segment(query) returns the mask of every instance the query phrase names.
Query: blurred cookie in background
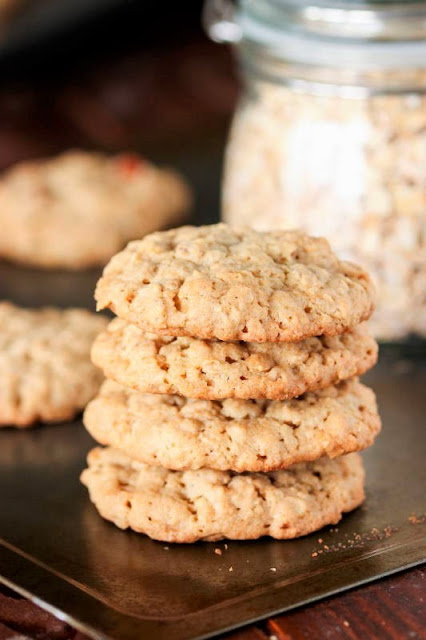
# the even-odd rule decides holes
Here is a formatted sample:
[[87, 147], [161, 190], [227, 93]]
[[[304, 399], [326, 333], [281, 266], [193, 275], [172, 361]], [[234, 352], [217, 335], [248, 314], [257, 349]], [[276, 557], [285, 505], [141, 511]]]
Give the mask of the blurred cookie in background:
[[106, 325], [107, 319], [82, 309], [66, 309], [45, 308], [36, 310], [24, 309], [5, 301], [0, 303], [0, 426], [28, 427], [38, 422], [58, 422], [70, 419], [80, 412], [98, 391], [103, 376], [90, 361], [90, 348], [95, 337]]
[[2, 230], [0, 241], [0, 257], [30, 265], [46, 268], [80, 269], [103, 264], [130, 240], [141, 237], [150, 232], [182, 222], [191, 205], [191, 192], [183, 178], [173, 170], [158, 168], [134, 153], [125, 153], [109, 156], [100, 153], [71, 150], [53, 158], [26, 161], [18, 164], [5, 172], [0, 180], [0, 223]]

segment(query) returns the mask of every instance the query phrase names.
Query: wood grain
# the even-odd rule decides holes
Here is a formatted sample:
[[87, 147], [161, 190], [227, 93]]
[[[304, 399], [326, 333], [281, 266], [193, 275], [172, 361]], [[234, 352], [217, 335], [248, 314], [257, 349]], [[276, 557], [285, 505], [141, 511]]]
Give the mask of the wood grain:
[[426, 640], [426, 567], [420, 567], [322, 601], [317, 604], [268, 620], [264, 628], [268, 631], [268, 636], [276, 636], [277, 640], [298, 640], [326, 638], [330, 640], [346, 639], [355, 640], [401, 640], [405, 639]]
[[418, 640], [426, 640], [426, 567], [420, 567], [329, 599], [325, 599], [317, 604], [269, 620], [266, 625], [269, 635], [275, 635], [278, 640], [304, 640], [308, 638], [327, 638], [327, 640], [347, 639], [354, 640], [401, 640], [410, 638]]
[[68, 640], [75, 637], [76, 633], [71, 627], [51, 614], [29, 601], [22, 598], [8, 589], [0, 586], [0, 640], [5, 640], [14, 638], [17, 640], [17, 633], [20, 633], [20, 640], [23, 640], [22, 636], [28, 636], [32, 638], [51, 640]]

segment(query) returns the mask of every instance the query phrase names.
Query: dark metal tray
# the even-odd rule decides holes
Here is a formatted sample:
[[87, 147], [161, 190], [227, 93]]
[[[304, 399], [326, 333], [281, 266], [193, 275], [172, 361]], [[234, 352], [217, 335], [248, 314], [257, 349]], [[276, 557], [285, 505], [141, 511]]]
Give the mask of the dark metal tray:
[[[0, 579], [12, 587], [94, 637], [121, 640], [177, 640], [201, 638], [274, 614], [422, 562], [426, 557], [426, 352], [414, 347], [408, 360], [399, 349], [383, 349], [380, 365], [366, 377], [377, 392], [385, 429], [374, 447], [365, 454], [367, 473], [367, 502], [335, 527], [295, 541], [275, 542], [267, 539], [244, 543], [204, 543], [188, 546], [163, 545], [131, 532], [121, 532], [98, 516], [78, 478], [93, 442], [80, 423], [41, 427], [30, 431], [0, 429]], [[26, 306], [54, 305], [94, 307], [93, 292], [99, 272], [72, 273], [44, 272], [0, 264], [0, 299], [7, 298]], [[215, 138], [214, 144], [189, 147], [171, 153], [158, 152], [156, 158], [181, 167], [191, 180], [198, 192], [196, 221], [209, 223], [216, 218], [221, 146]], [[214, 554], [218, 547], [223, 555]]]
[[[42, 427], [26, 432], [4, 428], [0, 434], [0, 571], [4, 582], [94, 637], [127, 640], [145, 638], [176, 640], [207, 637], [219, 632], [317, 599], [421, 562], [426, 558], [426, 467], [425, 462], [426, 360], [402, 360], [400, 353], [384, 351], [379, 367], [367, 377], [377, 392], [385, 428], [376, 445], [365, 454], [368, 477], [366, 504], [336, 526], [296, 541], [278, 542], [265, 539], [255, 542], [204, 543], [188, 546], [165, 545], [133, 533], [120, 531], [98, 517], [78, 479], [86, 453], [93, 443], [80, 423]], [[84, 276], [78, 287], [81, 303], [87, 303], [95, 273]], [[28, 304], [32, 302], [31, 285], [26, 296]], [[43, 290], [34, 293], [40, 299]], [[74, 297], [68, 286], [69, 299]], [[223, 555], [214, 553], [219, 547]]]

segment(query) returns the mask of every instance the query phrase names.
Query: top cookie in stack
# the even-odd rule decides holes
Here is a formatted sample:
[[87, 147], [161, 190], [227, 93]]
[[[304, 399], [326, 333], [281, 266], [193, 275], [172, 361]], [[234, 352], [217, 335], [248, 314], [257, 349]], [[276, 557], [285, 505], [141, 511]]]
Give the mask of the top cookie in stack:
[[109, 378], [145, 393], [176, 394], [192, 398], [219, 400], [228, 398], [285, 400], [320, 389], [365, 372], [376, 363], [377, 347], [364, 322], [372, 310], [372, 287], [367, 275], [357, 266], [337, 260], [325, 240], [296, 232], [261, 233], [249, 230], [237, 231], [221, 224], [197, 228], [189, 227], [150, 235], [141, 241], [130, 243], [126, 250], [116, 255], [106, 268], [96, 290], [98, 308], [108, 307], [119, 316], [97, 340], [92, 351], [93, 359]]
[[353, 328], [372, 314], [372, 282], [360, 267], [339, 260], [332, 252], [327, 241], [295, 231], [262, 233], [247, 229], [237, 231], [224, 224], [203, 227], [184, 227], [162, 233], [154, 233], [140, 241], [132, 242], [111, 260], [98, 284], [95, 295], [99, 309], [109, 308], [119, 316], [156, 335], [183, 336], [226, 341], [241, 340], [247, 342], [293, 342], [320, 335], [337, 335]]
[[339, 520], [343, 512], [355, 508], [363, 499], [363, 469], [356, 452], [370, 445], [381, 427], [373, 392], [355, 378], [375, 364], [378, 349], [364, 322], [372, 312], [372, 284], [360, 267], [337, 260], [326, 241], [297, 232], [260, 233], [250, 230], [234, 230], [222, 224], [201, 228], [187, 227], [153, 234], [133, 243], [111, 260], [95, 290], [99, 308], [111, 308], [118, 316], [96, 340], [91, 355], [109, 378], [86, 411], [85, 424], [94, 437], [109, 448], [92, 452], [82, 478], [102, 515], [122, 528], [127, 526], [162, 540], [187, 542], [199, 539], [254, 538], [265, 534], [284, 539], [306, 533]]

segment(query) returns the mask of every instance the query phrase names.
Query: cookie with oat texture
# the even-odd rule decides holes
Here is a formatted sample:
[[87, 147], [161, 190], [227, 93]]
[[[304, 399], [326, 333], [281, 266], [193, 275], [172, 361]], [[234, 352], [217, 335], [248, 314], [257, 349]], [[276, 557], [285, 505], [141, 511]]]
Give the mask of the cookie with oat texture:
[[186, 337], [171, 337], [146, 334], [136, 326], [116, 317], [95, 340], [92, 350], [92, 361], [102, 369], [107, 377], [145, 393], [177, 394], [191, 398], [218, 400], [226, 398], [284, 400], [337, 383], [342, 380], [362, 374], [376, 364], [378, 348], [365, 323], [348, 332], [335, 336], [312, 337], [295, 343], [282, 343], [227, 342]]
[[332, 458], [348, 453], [364, 449], [372, 444], [380, 429], [381, 424], [373, 391], [356, 380], [352, 379], [316, 392], [308, 393], [292, 400], [282, 401], [226, 399], [221, 401], [193, 400], [174, 395], [141, 394], [106, 379], [98, 395], [88, 404], [84, 416], [84, 423], [91, 436], [101, 444], [111, 446], [146, 464], [158, 465], [175, 470], [196, 470], [202, 468], [224, 470], [265, 472], [288, 467], [297, 463], [311, 461], [324, 456]]
[[285, 470], [262, 474], [252, 473], [236, 474], [232, 472], [203, 469], [196, 471], [172, 471], [138, 462], [113, 448], [96, 448], [88, 455], [88, 468], [82, 472], [81, 479], [101, 516], [123, 529], [127, 528], [146, 534], [154, 539], [169, 542], [190, 543], [198, 540], [215, 541], [223, 538], [245, 540], [269, 536], [278, 539], [294, 538], [338, 522], [344, 513], [354, 509], [364, 501], [364, 472], [361, 457], [355, 453], [333, 459], [323, 458], [314, 462], [297, 465]]
[[129, 241], [151, 232], [183, 221], [191, 201], [190, 191], [184, 180], [175, 171], [158, 168], [135, 154], [122, 154], [114, 156], [82, 151], [69, 151], [53, 158], [25, 161], [6, 171], [0, 179], [0, 257], [44, 268], [80, 269], [104, 264]]
[[82, 309], [70, 309], [64, 310], [51, 308], [35, 309], [24, 309], [7, 302], [0, 302], [0, 426], [28, 427], [37, 422], [56, 422], [70, 419], [82, 410], [98, 390], [103, 378], [102, 374], [90, 361], [90, 348], [95, 337], [107, 324], [107, 319]]
[[370, 316], [373, 309], [373, 288], [369, 277], [361, 267], [338, 260], [325, 239], [311, 237], [299, 231], [258, 232], [250, 229], [233, 229], [224, 224], [202, 227], [183, 227], [169, 231], [153, 233], [141, 240], [129, 243], [126, 249], [112, 258], [98, 283], [95, 295], [99, 309], [109, 308], [117, 315], [139, 326], [143, 331], [166, 336], [185, 336], [226, 341], [241, 340], [248, 342], [296, 342], [312, 336], [339, 334], [351, 329]]

